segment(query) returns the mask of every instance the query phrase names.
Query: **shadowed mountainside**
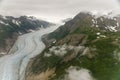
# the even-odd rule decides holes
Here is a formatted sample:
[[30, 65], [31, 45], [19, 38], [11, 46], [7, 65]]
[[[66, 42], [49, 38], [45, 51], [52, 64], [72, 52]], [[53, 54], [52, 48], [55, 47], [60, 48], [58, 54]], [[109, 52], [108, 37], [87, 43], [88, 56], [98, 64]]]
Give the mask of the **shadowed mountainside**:
[[39, 30], [41, 28], [45, 28], [50, 26], [54, 24], [41, 20], [37, 19], [36, 18], [31, 16], [32, 17], [22, 16], [21, 16], [17, 18], [10, 16], [0, 16], [0, 52], [4, 53], [3, 52], [7, 53], [9, 50], [13, 45], [18, 36], [26, 33], [31, 32], [35, 30]]

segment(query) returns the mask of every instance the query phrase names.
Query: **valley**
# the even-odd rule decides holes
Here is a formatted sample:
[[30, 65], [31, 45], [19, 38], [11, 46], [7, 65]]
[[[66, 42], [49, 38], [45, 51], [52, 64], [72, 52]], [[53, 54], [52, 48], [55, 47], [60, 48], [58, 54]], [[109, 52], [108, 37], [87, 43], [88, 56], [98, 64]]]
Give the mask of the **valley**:
[[[34, 57], [44, 50], [45, 46], [41, 40], [42, 35], [49, 33], [55, 30], [58, 26], [51, 26], [51, 27], [44, 29], [44, 28], [39, 30], [35, 32], [30, 33], [20, 36], [17, 41], [13, 48], [16, 48], [14, 47], [18, 48], [14, 51], [10, 51], [13, 52], [15, 53], [11, 53], [0, 58], [0, 79], [3, 80], [25, 80], [25, 75], [26, 67], [30, 59]], [[11, 49], [13, 50], [15, 49]]]

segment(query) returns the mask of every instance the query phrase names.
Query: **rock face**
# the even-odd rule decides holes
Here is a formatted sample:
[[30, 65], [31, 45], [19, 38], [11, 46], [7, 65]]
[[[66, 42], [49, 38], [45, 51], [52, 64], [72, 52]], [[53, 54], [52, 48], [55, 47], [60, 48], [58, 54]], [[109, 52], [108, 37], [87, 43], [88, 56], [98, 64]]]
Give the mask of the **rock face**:
[[41, 20], [37, 19], [36, 18], [31, 16], [32, 17], [22, 16], [21, 16], [17, 18], [10, 16], [4, 16], [0, 15], [0, 54], [3, 53], [7, 53], [13, 45], [15, 41], [18, 36], [26, 33], [31, 32], [35, 30], [37, 30], [41, 28], [45, 28], [50, 26], [54, 24]]
[[64, 37], [69, 34], [76, 33], [81, 31], [85, 32], [86, 31], [91, 30], [91, 28], [93, 29], [100, 30], [106, 32], [104, 31], [111, 32], [119, 32], [120, 30], [120, 16], [113, 16], [115, 17], [108, 15], [100, 15], [102, 16], [93, 15], [90, 13], [80, 12], [82, 13], [80, 13], [73, 18], [74, 19], [67, 21], [69, 22], [64, 23], [66, 24], [60, 27], [55, 31], [44, 38], [45, 40], [49, 40], [48, 42], [48, 44], [50, 40], [53, 39], [59, 40], [60, 39]]
[[[27, 76], [26, 80], [30, 80], [28, 79], [32, 77], [30, 76], [37, 76], [31, 79], [34, 80], [40, 80], [40, 78], [38, 79], [37, 77], [48, 70], [50, 71], [54, 68], [55, 69], [54, 73], [52, 73], [44, 80], [81, 80], [81, 78], [85, 80], [119, 80], [120, 78], [119, 76], [120, 72], [120, 53], [120, 46], [119, 48], [120, 42], [120, 36], [119, 38], [120, 32], [120, 16], [115, 16], [113, 17], [109, 15], [101, 15], [101, 16], [90, 14], [92, 13], [87, 13], [81, 12], [71, 20], [65, 23], [65, 25], [60, 26], [58, 29], [51, 33], [43, 36], [44, 41], [47, 46], [45, 50], [39, 55], [37, 56], [30, 62], [29, 67], [27, 70]], [[87, 75], [84, 77], [82, 77], [83, 75]], [[78, 76], [82, 76], [80, 77], [76, 77]], [[70, 71], [68, 70], [71, 69]]]

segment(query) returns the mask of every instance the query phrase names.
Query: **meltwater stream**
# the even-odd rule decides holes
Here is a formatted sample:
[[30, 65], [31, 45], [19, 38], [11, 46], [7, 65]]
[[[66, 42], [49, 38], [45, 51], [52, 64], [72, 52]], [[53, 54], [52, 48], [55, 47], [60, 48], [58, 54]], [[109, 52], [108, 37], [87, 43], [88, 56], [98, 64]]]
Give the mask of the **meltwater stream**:
[[42, 52], [45, 47], [44, 43], [42, 42], [41, 38], [43, 35], [51, 32], [58, 28], [58, 26], [52, 26], [50, 27], [45, 29], [41, 29], [38, 31], [37, 31], [23, 35], [19, 37], [12, 49], [13, 50], [15, 49], [15, 51], [10, 51], [15, 53], [12, 53], [8, 55], [4, 56], [0, 58], [0, 80], [25, 80], [25, 73], [26, 67], [31, 57], [32, 58], [34, 57], [38, 54]]

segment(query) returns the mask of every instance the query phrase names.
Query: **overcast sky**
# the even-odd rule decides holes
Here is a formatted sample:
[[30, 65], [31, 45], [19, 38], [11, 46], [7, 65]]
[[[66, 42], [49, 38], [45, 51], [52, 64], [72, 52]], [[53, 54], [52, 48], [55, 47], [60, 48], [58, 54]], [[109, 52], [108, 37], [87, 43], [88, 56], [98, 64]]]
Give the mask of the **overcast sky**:
[[81, 11], [93, 11], [95, 10], [103, 12], [104, 11], [120, 11], [120, 7], [118, 1], [119, 0], [0, 0], [0, 14], [5, 15], [19, 16], [22, 15], [31, 15], [35, 16], [39, 18], [45, 19], [52, 22], [56, 22], [62, 19], [75, 16], [75, 15]]

